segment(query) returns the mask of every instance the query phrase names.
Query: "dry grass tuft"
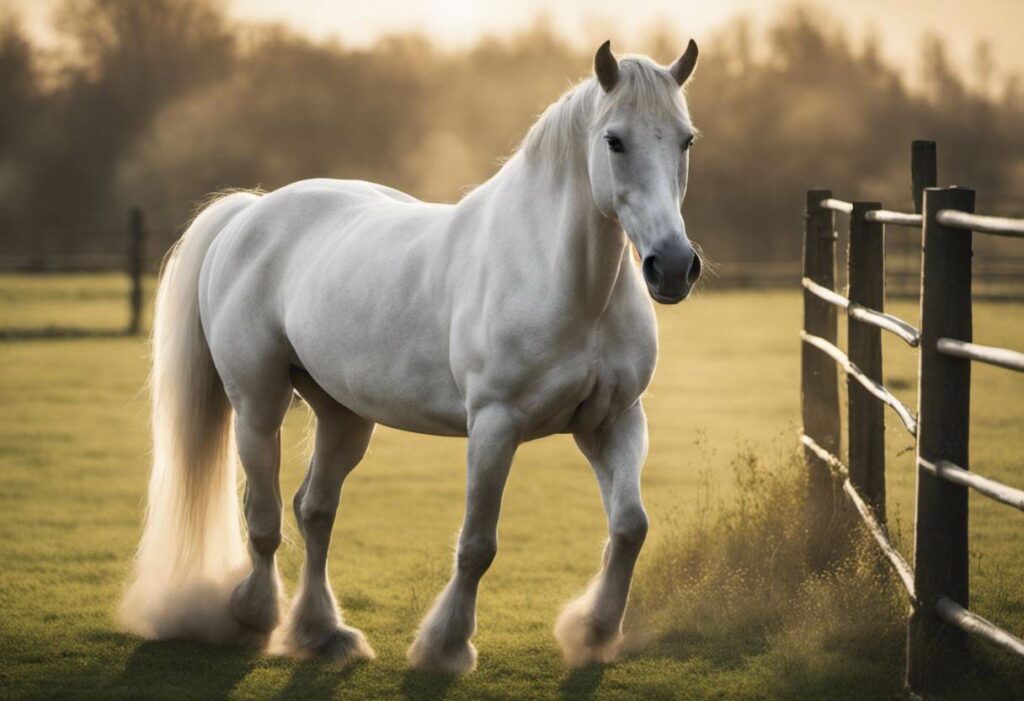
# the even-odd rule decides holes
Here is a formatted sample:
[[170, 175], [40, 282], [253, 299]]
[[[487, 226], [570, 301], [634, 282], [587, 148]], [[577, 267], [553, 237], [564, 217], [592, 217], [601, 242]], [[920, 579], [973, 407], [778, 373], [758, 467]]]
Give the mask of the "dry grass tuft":
[[[746, 667], [770, 697], [812, 697], [831, 688], [830, 697], [852, 681], [862, 694], [866, 684], [883, 694], [897, 693], [903, 656], [905, 603], [900, 587], [891, 577], [868, 535], [860, 530], [841, 506], [825, 518], [826, 528], [811, 528], [819, 517], [805, 507], [806, 481], [802, 461], [794, 456], [772, 470], [753, 452], [742, 453], [733, 462], [736, 486], [735, 500], [709, 517], [702, 513], [694, 528], [681, 531], [658, 544], [645, 559], [637, 577], [626, 624], [632, 652], [706, 662], [718, 667]], [[827, 565], [816, 566], [821, 551], [833, 553]]]

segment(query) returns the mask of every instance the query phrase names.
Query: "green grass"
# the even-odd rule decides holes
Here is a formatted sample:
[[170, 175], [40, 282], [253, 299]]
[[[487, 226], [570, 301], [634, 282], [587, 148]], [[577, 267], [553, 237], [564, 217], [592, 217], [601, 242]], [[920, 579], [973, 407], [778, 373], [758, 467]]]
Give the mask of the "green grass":
[[[380, 659], [340, 674], [323, 664], [265, 657], [250, 648], [142, 641], [116, 631], [112, 616], [137, 538], [147, 470], [146, 346], [133, 338], [4, 342], [0, 347], [0, 696], [7, 698], [359, 698], [464, 699], [487, 698], [881, 698], [901, 695], [901, 611], [885, 604], [888, 588], [864, 573], [864, 558], [854, 558], [822, 578], [789, 577], [788, 592], [807, 606], [752, 603], [766, 579], [738, 577], [759, 561], [753, 546], [737, 568], [713, 554], [756, 535], [727, 525], [759, 521], [735, 516], [786, 500], [778, 482], [794, 451], [799, 410], [798, 365], [800, 298], [796, 292], [711, 292], [677, 308], [660, 309], [661, 361], [646, 403], [653, 437], [643, 485], [653, 528], [637, 576], [638, 607], [632, 612], [631, 628], [659, 634], [614, 666], [566, 672], [550, 631], [561, 604], [579, 592], [598, 567], [605, 524], [594, 479], [568, 437], [549, 438], [522, 447], [509, 481], [500, 528], [500, 553], [482, 586], [479, 610], [479, 671], [456, 680], [407, 672], [403, 657], [419, 619], [446, 579], [462, 510], [465, 442], [379, 429], [366, 459], [347, 481], [332, 547], [331, 578], [350, 623], [364, 630]], [[54, 325], [122, 326], [126, 315], [125, 284], [115, 277], [0, 277], [0, 328]], [[1024, 568], [1019, 513], [971, 496], [972, 608], [1012, 630], [1024, 633]], [[1024, 486], [1024, 377], [979, 366], [973, 381], [972, 468], [998, 479]], [[904, 553], [912, 549], [913, 475], [910, 443], [891, 414], [888, 423], [890, 512]], [[978, 647], [969, 680], [950, 688], [947, 698], [970, 698], [970, 684], [983, 684], [984, 699], [1010, 695], [1022, 682], [1007, 656]], [[978, 341], [1024, 349], [1024, 308], [978, 303], [974, 332]], [[287, 419], [282, 477], [285, 493], [293, 492], [305, 470], [307, 414], [300, 406]], [[913, 404], [916, 356], [897, 341], [886, 348], [886, 378]], [[302, 558], [294, 522], [289, 512], [280, 561], [285, 579], [294, 586]], [[662, 585], [679, 560], [698, 570], [683, 588]], [[734, 479], [750, 473], [749, 454], [756, 454], [760, 481]], [[891, 310], [915, 320], [914, 306], [897, 302]], [[838, 585], [840, 575], [856, 590]]]

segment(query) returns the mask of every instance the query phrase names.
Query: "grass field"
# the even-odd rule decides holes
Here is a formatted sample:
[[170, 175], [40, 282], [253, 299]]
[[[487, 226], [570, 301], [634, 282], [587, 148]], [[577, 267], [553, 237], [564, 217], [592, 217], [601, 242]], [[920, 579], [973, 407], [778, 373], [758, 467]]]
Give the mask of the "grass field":
[[[598, 567], [605, 524], [594, 479], [567, 436], [523, 445], [508, 484], [500, 529], [500, 552], [480, 591], [477, 673], [456, 680], [406, 671], [404, 653], [422, 614], [447, 577], [462, 510], [465, 442], [378, 430], [368, 456], [346, 483], [332, 550], [331, 579], [350, 623], [364, 630], [380, 659], [339, 674], [326, 664], [265, 657], [254, 649], [183, 642], [145, 642], [116, 631], [112, 616], [137, 538], [147, 470], [146, 346], [139, 338], [3, 342], [0, 348], [0, 695], [6, 698], [335, 698], [426, 699], [523, 698], [605, 699], [706, 698], [890, 698], [900, 696], [902, 660], [898, 650], [871, 647], [871, 620], [858, 650], [830, 648], [827, 637], [805, 636], [794, 653], [792, 635], [756, 629], [691, 630], [610, 665], [568, 672], [561, 663], [550, 629], [561, 604], [579, 592]], [[660, 309], [661, 360], [646, 402], [653, 439], [643, 483], [652, 529], [637, 577], [640, 586], [665, 574], [651, 571], [666, 543], [719, 517], [757, 484], [733, 479], [737, 455], [754, 452], [768, 466], [786, 463], [795, 449], [799, 412], [798, 364], [800, 297], [796, 292], [712, 292], [679, 307]], [[117, 329], [124, 319], [123, 283], [114, 277], [0, 277], [0, 328], [74, 324]], [[1019, 514], [971, 496], [972, 609], [1019, 633], [1024, 632], [1024, 561]], [[977, 366], [973, 380], [972, 469], [1017, 486], [1024, 484], [1024, 376]], [[913, 485], [912, 444], [892, 416], [888, 428], [890, 514], [903, 552], [912, 550]], [[948, 690], [947, 698], [999, 698], [1020, 690], [1019, 662], [979, 647], [972, 677]], [[1024, 349], [1024, 308], [978, 303], [974, 336], [981, 342]], [[286, 495], [293, 492], [304, 471], [308, 413], [299, 405], [287, 419], [282, 476]], [[916, 361], [912, 350], [886, 341], [886, 381], [914, 405]], [[294, 584], [302, 560], [294, 520], [288, 512], [280, 561], [285, 581]], [[719, 602], [712, 596], [687, 603], [692, 618], [715, 617]], [[914, 321], [916, 308], [897, 302], [890, 309]], [[900, 627], [898, 612], [877, 624], [891, 631]]]

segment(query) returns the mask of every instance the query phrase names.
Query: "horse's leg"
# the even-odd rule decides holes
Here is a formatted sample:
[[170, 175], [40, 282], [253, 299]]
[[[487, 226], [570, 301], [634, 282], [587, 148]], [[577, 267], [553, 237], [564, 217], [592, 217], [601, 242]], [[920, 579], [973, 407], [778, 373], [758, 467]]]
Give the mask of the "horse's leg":
[[299, 592], [287, 616], [281, 635], [281, 651], [299, 655], [313, 654], [336, 659], [344, 665], [361, 658], [372, 659], [375, 655], [360, 631], [343, 625], [341, 614], [329, 585], [327, 574], [327, 560], [332, 531], [344, 479], [365, 455], [375, 424], [357, 416], [336, 402], [302, 370], [292, 370], [292, 380], [296, 388], [313, 409], [317, 418], [314, 450], [306, 476], [293, 501], [297, 521], [306, 543], [306, 560], [303, 568]]
[[476, 601], [479, 581], [492, 562], [497, 552], [497, 526], [502, 496], [511, 463], [520, 439], [519, 429], [510, 413], [499, 407], [490, 407], [472, 416], [469, 433], [466, 508], [453, 575], [422, 622], [416, 639], [408, 652], [408, 662], [415, 668], [457, 674], [472, 671], [476, 662], [476, 651], [470, 640], [476, 628]]
[[292, 391], [286, 377], [274, 379], [268, 375], [251, 384], [252, 390], [246, 391], [232, 385], [225, 384], [235, 410], [235, 435], [240, 459], [246, 475], [246, 482], [243, 502], [248, 529], [248, 542], [253, 569], [234, 591], [231, 601], [232, 614], [240, 623], [262, 632], [270, 632], [277, 624], [279, 617], [281, 586], [276, 566], [275, 554], [281, 540], [281, 498], [278, 478], [280, 462], [280, 428], [289, 405]]
[[605, 549], [602, 569], [583, 595], [566, 606], [556, 623], [555, 632], [567, 661], [572, 667], [594, 662], [611, 662], [617, 657], [621, 641], [621, 626], [634, 566], [647, 532], [648, 521], [640, 498], [640, 473], [648, 446], [646, 420], [641, 404], [637, 403], [607, 428], [592, 433], [575, 435], [577, 443], [596, 473], [608, 519], [610, 539]]

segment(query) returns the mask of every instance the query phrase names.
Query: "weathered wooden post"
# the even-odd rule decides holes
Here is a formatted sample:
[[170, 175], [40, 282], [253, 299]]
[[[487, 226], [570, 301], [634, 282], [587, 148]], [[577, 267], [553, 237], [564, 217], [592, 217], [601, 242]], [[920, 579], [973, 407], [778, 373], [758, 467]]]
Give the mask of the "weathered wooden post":
[[[941, 337], [972, 341], [971, 255], [973, 233], [940, 225], [935, 218], [940, 209], [974, 212], [975, 192], [969, 188], [926, 188], [924, 201], [922, 288], [917, 457], [933, 462], [946, 459], [967, 470], [970, 405], [970, 361], [938, 353], [937, 342]], [[950, 483], [918, 466], [915, 538], [915, 592], [919, 604], [911, 615], [908, 630], [907, 684], [914, 692], [930, 689], [966, 655], [966, 635], [961, 631], [947, 625], [935, 614], [935, 602], [944, 595], [967, 609], [969, 592], [968, 531], [968, 497], [966, 488]]]
[[[803, 431], [820, 446], [834, 455], [839, 455], [840, 427], [837, 368], [833, 360], [816, 348], [803, 342], [801, 358], [801, 394]], [[806, 199], [803, 265], [803, 276], [829, 289], [835, 289], [835, 243], [834, 212], [821, 206], [822, 201], [832, 197], [831, 190], [809, 190]], [[836, 308], [804, 289], [804, 330], [809, 334], [821, 337], [834, 344], [837, 340], [837, 317]], [[833, 486], [829, 466], [810, 450], [804, 449], [808, 467], [809, 497], [812, 506], [819, 508], [832, 500]]]
[[28, 266], [28, 270], [35, 272], [44, 272], [48, 269], [47, 257], [46, 232], [42, 229], [35, 229], [33, 220], [29, 216], [27, 224], [27, 238], [31, 245], [30, 256]]
[[142, 321], [143, 293], [144, 249], [144, 229], [143, 214], [140, 208], [133, 208], [130, 217], [128, 263], [128, 272], [131, 279], [131, 290], [129, 299], [130, 307], [130, 319], [127, 331], [130, 335], [140, 334]]
[[937, 186], [937, 160], [936, 145], [934, 141], [914, 140], [912, 144], [911, 164], [912, 194], [915, 213], [923, 213], [923, 189]]
[[[851, 481], [868, 503], [873, 506], [880, 521], [885, 519], [885, 471], [884, 406], [851, 375], [847, 374], [848, 403], [848, 467]], [[848, 260], [848, 296], [851, 303], [884, 312], [885, 282], [884, 227], [881, 223], [866, 221], [865, 213], [882, 208], [878, 202], [854, 202], [851, 215]], [[883, 383], [883, 371], [881, 330], [877, 327], [863, 323], [848, 315], [848, 356], [853, 364], [878, 383]]]

